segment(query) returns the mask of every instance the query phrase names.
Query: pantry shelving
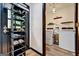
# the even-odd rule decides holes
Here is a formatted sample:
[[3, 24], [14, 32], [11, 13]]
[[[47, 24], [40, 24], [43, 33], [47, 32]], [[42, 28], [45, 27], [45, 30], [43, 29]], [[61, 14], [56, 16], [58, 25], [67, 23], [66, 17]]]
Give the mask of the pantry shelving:
[[11, 39], [12, 45], [12, 55], [16, 56], [19, 55], [25, 55], [25, 52], [27, 48], [26, 45], [26, 39], [29, 39], [25, 37], [27, 36], [25, 35], [28, 35], [28, 33], [26, 33], [26, 27], [28, 24], [28, 22], [26, 26], [26, 21], [28, 21], [27, 15], [28, 16], [29, 16], [29, 12], [26, 10], [21, 8], [14, 4], [12, 4], [12, 10], [11, 8], [12, 12], [11, 11], [12, 15], [11, 18], [12, 16], [12, 21], [10, 22], [12, 22], [11, 26], [12, 24], [11, 28], [12, 26], [11, 30], [12, 34], [11, 32], [11, 37], [12, 41]]
[[29, 6], [27, 4], [23, 3], [0, 3], [0, 51], [1, 55], [12, 56], [22, 56], [23, 55], [24, 57], [26, 50], [30, 49], [29, 48], [29, 18], [30, 16], [29, 15], [30, 11], [29, 13], [30, 9]]

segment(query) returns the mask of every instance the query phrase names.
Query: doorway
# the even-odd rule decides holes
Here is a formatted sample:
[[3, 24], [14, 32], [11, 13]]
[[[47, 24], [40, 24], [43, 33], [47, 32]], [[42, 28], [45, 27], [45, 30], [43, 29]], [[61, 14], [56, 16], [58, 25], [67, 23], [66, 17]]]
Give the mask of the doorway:
[[[57, 53], [66, 52], [67, 53], [67, 52], [70, 52], [70, 54], [68, 53], [68, 54], [66, 54], [66, 55], [71, 56], [71, 55], [74, 56], [76, 52], [76, 50], [75, 50], [75, 45], [76, 44], [75, 41], [76, 39], [75, 39], [75, 12], [76, 10], [75, 10], [75, 6], [76, 4], [72, 3], [67, 4], [67, 3], [63, 3], [64, 4], [60, 3], [60, 4], [57, 4], [57, 3], [52, 3], [50, 4], [50, 3], [46, 3], [46, 4], [44, 4], [44, 7], [45, 7], [45, 11], [44, 11], [45, 13], [44, 14], [43, 26], [44, 28], [43, 28], [43, 55], [47, 55], [47, 48], [48, 50], [56, 49], [56, 52], [57, 50], [63, 50], [63, 51], [59, 52], [56, 53], [55, 50], [52, 51], [50, 51], [50, 54], [52, 54], [53, 53], [53, 55], [50, 55], [50, 56], [54, 56], [54, 53], [55, 53], [55, 57], [57, 55], [57, 56], [63, 56], [64, 55], [65, 56], [65, 54], [64, 53], [60, 55], [58, 54]], [[56, 16], [49, 13], [52, 13], [52, 11], [50, 11], [50, 8], [56, 8], [56, 13], [54, 9], [54, 14], [57, 14]], [[60, 8], [60, 7], [56, 7], [56, 5], [60, 6], [59, 5], [63, 7]], [[69, 13], [73, 15], [68, 16]], [[58, 24], [59, 21], [61, 21], [60, 23], [62, 24]], [[47, 6], [52, 6], [52, 7], [50, 7], [48, 8]], [[62, 19], [67, 18], [65, 20]], [[59, 8], [60, 10], [57, 10]], [[49, 18], [49, 20], [46, 19]], [[47, 39], [50, 39], [50, 40], [47, 40]], [[53, 7], [52, 5], [54, 5]], [[71, 7], [69, 7], [70, 5]], [[68, 8], [70, 8], [69, 10]], [[63, 16], [63, 14], [65, 15]], [[51, 17], [50, 15], [52, 15]], [[54, 18], [53, 16], [55, 16]], [[67, 20], [66, 22], [65, 20]], [[73, 26], [71, 26], [73, 24]], [[59, 29], [61, 30], [59, 31]], [[71, 38], [70, 36], [72, 36]], [[71, 39], [73, 39], [72, 41]], [[51, 47], [49, 47], [51, 45]], [[61, 26], [61, 27], [58, 27]], [[52, 49], [49, 48], [52, 48]], [[49, 10], [47, 11], [47, 10]], [[60, 11], [58, 12], [58, 11]], [[51, 20], [49, 21], [49, 20]], [[47, 26], [49, 26], [47, 27]], [[69, 42], [70, 41], [70, 43]], [[66, 44], [66, 43], [68, 43]], [[47, 45], [47, 44], [49, 44]], [[63, 45], [61, 46], [61, 45]], [[62, 47], [62, 46], [64, 46]], [[68, 6], [68, 7], [67, 6]], [[68, 10], [67, 9], [68, 9]], [[47, 16], [48, 16], [48, 17]], [[70, 18], [69, 17], [70, 17]], [[67, 19], [68, 18], [68, 19]], [[53, 20], [54, 19], [54, 20]], [[56, 21], [57, 20], [57, 21]], [[57, 24], [56, 23], [57, 23]], [[56, 31], [57, 30], [57, 31]], [[55, 32], [56, 31], [56, 32]], [[58, 31], [58, 32], [57, 32]], [[62, 37], [62, 38], [61, 38]], [[60, 40], [61, 39], [61, 40]], [[71, 44], [70, 44], [71, 43]], [[53, 46], [52, 45], [53, 45]], [[58, 49], [57, 49], [58, 48]]]

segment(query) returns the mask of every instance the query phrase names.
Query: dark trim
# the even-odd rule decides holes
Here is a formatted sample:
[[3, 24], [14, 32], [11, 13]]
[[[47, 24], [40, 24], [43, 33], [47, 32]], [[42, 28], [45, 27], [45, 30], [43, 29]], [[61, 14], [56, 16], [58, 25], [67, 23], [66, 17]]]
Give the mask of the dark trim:
[[75, 27], [76, 31], [75, 38], [75, 56], [78, 56], [77, 49], [77, 44], [78, 42], [77, 43], [78, 33], [77, 35], [78, 31], [78, 27], [76, 27], [76, 23], [78, 23], [78, 3], [75, 3]]
[[45, 31], [46, 27], [46, 18], [45, 14], [46, 10], [46, 3], [43, 3], [43, 10], [42, 14], [43, 12], [42, 19], [42, 51], [43, 49], [42, 53], [43, 51], [43, 56], [47, 55], [46, 54], [46, 29]]
[[73, 29], [73, 27], [62, 27], [62, 29]]
[[38, 54], [42, 56], [43, 56], [43, 55], [33, 48], [29, 48], [31, 49], [37, 53]]
[[54, 28], [47, 28], [47, 30], [52, 30]]

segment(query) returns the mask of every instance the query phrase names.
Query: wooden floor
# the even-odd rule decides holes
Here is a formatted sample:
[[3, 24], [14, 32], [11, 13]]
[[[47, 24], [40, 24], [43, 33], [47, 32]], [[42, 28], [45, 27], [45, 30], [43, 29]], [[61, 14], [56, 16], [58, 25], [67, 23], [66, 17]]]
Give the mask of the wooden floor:
[[[62, 49], [56, 45], [51, 45], [53, 46], [46, 45], [46, 56], [74, 56], [75, 53]], [[30, 49], [31, 50], [26, 51], [26, 56], [40, 56], [40, 55]]]
[[51, 46], [47, 45], [46, 46], [46, 56], [74, 56], [75, 53], [65, 50], [61, 48], [56, 45]]
[[30, 49], [26, 51], [26, 56], [40, 56], [40, 55], [33, 51], [33, 50]]

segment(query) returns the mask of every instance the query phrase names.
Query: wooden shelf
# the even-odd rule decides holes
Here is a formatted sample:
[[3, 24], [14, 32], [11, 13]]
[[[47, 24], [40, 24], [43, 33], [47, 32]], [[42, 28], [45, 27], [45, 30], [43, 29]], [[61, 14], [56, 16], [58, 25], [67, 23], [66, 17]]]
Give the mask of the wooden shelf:
[[63, 24], [73, 23], [73, 21], [69, 21], [65, 22], [60, 23]]
[[54, 23], [50, 23], [47, 25], [54, 25]]
[[59, 19], [63, 18], [60, 16], [61, 17], [58, 16], [54, 18], [54, 20]]

